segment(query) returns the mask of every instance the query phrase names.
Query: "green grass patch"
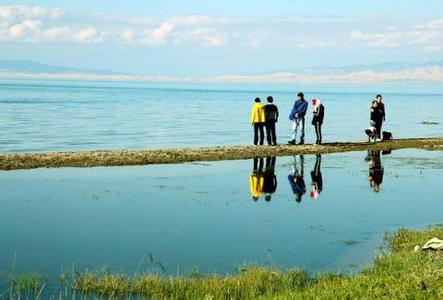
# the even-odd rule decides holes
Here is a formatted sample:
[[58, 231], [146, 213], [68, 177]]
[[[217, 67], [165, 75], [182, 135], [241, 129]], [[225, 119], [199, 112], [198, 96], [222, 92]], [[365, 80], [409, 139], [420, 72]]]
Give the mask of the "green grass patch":
[[[387, 236], [386, 240], [390, 246], [390, 251], [375, 258], [373, 264], [356, 275], [347, 275], [328, 273], [310, 275], [303, 270], [297, 269], [283, 271], [271, 267], [243, 269], [232, 275], [225, 276], [215, 275], [204, 275], [195, 270], [183, 276], [164, 277], [152, 274], [137, 275], [117, 274], [104, 270], [98, 271], [87, 271], [82, 273], [62, 274], [63, 281], [76, 295], [111, 298], [141, 297], [146, 298], [215, 299], [266, 298], [325, 298], [330, 299], [341, 298], [432, 299], [443, 299], [443, 251], [414, 251], [415, 245], [422, 245], [432, 237], [443, 238], [443, 227], [436, 227], [425, 231], [401, 230], [392, 235]], [[14, 282], [14, 286], [23, 290], [30, 290], [36, 293], [42, 285], [41, 279], [25, 280], [21, 277], [17, 277]]]

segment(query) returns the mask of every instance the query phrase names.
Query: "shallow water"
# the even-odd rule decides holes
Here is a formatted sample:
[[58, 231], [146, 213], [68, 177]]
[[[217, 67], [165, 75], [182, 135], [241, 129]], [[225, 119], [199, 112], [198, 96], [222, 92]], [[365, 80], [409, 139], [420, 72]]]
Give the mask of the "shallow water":
[[[0, 84], [0, 152], [93, 150], [100, 149], [127, 149], [244, 144], [252, 144], [252, 129], [249, 123], [250, 110], [253, 99], [257, 96], [263, 99], [272, 94], [282, 114], [277, 129], [280, 143], [286, 143], [290, 135], [290, 125], [287, 117], [295, 96], [299, 89], [305, 90], [307, 99], [314, 97], [320, 98], [326, 106], [326, 116], [323, 130], [325, 142], [357, 140], [364, 140], [363, 130], [369, 126], [369, 105], [377, 93], [383, 93], [386, 106], [387, 120], [384, 129], [393, 132], [395, 138], [443, 136], [443, 121], [441, 112], [443, 108], [443, 92], [420, 86], [415, 88], [374, 86], [370, 87], [350, 86], [269, 87], [263, 86], [212, 86], [168, 85], [116, 82], [104, 82], [9, 80], [1, 79]], [[307, 142], [313, 142], [315, 134], [308, 116], [307, 125]], [[434, 121], [440, 123], [435, 125], [424, 125], [422, 121]]]
[[[443, 172], [443, 157], [440, 151], [399, 150], [387, 155], [370, 154], [361, 152], [323, 155], [317, 170], [321, 172], [322, 184], [317, 184], [321, 190], [317, 198], [311, 198], [312, 182], [311, 174], [320, 158], [313, 155], [303, 157], [303, 176], [306, 192], [297, 203], [288, 175], [293, 175], [294, 157], [277, 158], [274, 169], [278, 186], [269, 203], [261, 193], [257, 201], [253, 200], [249, 183], [251, 173], [258, 181], [266, 173], [266, 187], [272, 191], [272, 161], [263, 160], [263, 170], [258, 159], [255, 173], [253, 160], [153, 166], [44, 169], [22, 171], [0, 172], [0, 228], [2, 228], [0, 254], [0, 283], [8, 275], [15, 260], [15, 272], [38, 271], [53, 278], [63, 269], [70, 269], [73, 263], [78, 270], [107, 266], [115, 271], [136, 272], [156, 272], [160, 274], [181, 274], [193, 266], [204, 272], [231, 273], [238, 267], [244, 265], [275, 265], [282, 268], [300, 266], [312, 272], [327, 270], [354, 272], [370, 262], [381, 246], [384, 233], [403, 227], [422, 228], [427, 225], [442, 222], [443, 194], [441, 183]], [[297, 170], [301, 175], [301, 156], [296, 156]], [[313, 174], [315, 182], [320, 183], [318, 172]], [[368, 175], [372, 176], [374, 183], [371, 188]]]

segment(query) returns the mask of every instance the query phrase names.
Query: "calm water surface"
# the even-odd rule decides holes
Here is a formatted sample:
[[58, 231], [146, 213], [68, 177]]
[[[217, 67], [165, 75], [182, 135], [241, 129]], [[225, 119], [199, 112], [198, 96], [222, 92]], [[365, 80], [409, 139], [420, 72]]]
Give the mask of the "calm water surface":
[[[263, 99], [272, 94], [282, 114], [277, 129], [280, 142], [286, 143], [290, 136], [290, 125], [287, 117], [297, 91], [304, 90], [308, 100], [314, 97], [320, 98], [326, 106], [326, 116], [324, 128], [324, 141], [364, 140], [363, 129], [367, 128], [369, 121], [369, 106], [376, 94], [383, 93], [386, 106], [387, 120], [384, 129], [392, 131], [395, 137], [416, 137], [443, 136], [443, 92], [421, 86], [415, 88], [374, 86], [369, 87], [353, 86], [293, 86], [277, 87], [255, 86], [207, 86], [139, 84], [119, 82], [41, 81], [2, 79], [0, 83], [0, 152], [48, 151], [73, 150], [154, 148], [215, 145], [252, 144], [252, 129], [249, 123], [250, 108], [254, 98], [258, 96]], [[312, 126], [307, 122], [307, 142], [313, 142], [315, 134]], [[439, 125], [422, 125], [422, 121], [436, 121]]]
[[[16, 272], [35, 271], [54, 276], [63, 268], [68, 269], [74, 264], [78, 270], [107, 266], [116, 271], [135, 272], [140, 262], [139, 272], [156, 272], [160, 274], [182, 273], [194, 266], [204, 272], [232, 273], [238, 266], [271, 264], [283, 268], [299, 266], [312, 272], [326, 270], [353, 272], [370, 262], [381, 246], [384, 232], [402, 227], [422, 228], [427, 225], [442, 222], [443, 194], [441, 183], [443, 172], [443, 156], [441, 151], [400, 150], [386, 155], [364, 152], [298, 157], [289, 157], [277, 158], [273, 169], [273, 159], [253, 160], [173, 165], [129, 167], [40, 169], [24, 171], [0, 172], [0, 220], [1, 236], [0, 259], [0, 281], [4, 282], [15, 256]], [[320, 190], [317, 198], [310, 192]]]

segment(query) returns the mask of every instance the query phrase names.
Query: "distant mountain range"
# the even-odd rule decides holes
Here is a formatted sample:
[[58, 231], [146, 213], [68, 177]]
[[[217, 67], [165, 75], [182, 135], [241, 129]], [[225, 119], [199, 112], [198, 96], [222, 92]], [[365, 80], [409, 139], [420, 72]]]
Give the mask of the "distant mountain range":
[[434, 66], [443, 67], [443, 60], [441, 61], [431, 61], [424, 63], [417, 64], [417, 63], [391, 62], [369, 65], [360, 64], [356, 65], [333, 67], [321, 67], [307, 68], [293, 69], [285, 70], [284, 72], [296, 73], [301, 74], [339, 74], [350, 73], [369, 70], [376, 72], [393, 71], [406, 70], [406, 69], [410, 70], [430, 66]]
[[83, 69], [77, 68], [65, 67], [52, 65], [29, 60], [17, 60], [13, 61], [0, 61], [0, 72], [7, 72], [30, 73], [37, 73], [60, 74], [69, 74], [73, 73], [80, 74], [92, 74], [109, 75], [122, 74], [122, 73], [106, 70]]
[[[426, 63], [418, 64], [397, 62], [385, 63], [370, 65], [362, 65], [364, 64], [339, 67], [327, 67], [300, 68], [298, 69], [294, 68], [283, 70], [275, 70], [265, 74], [276, 73], [285, 73], [306, 74], [317, 75], [342, 74], [370, 70], [375, 72], [390, 71], [395, 71], [409, 69], [415, 69], [428, 66], [436, 66], [443, 67], [443, 60], [441, 61], [431, 61]], [[97, 70], [76, 68], [59, 66], [42, 63], [30, 60], [15, 60], [13, 61], [0, 61], [0, 72], [28, 73], [35, 74], [39, 73], [56, 74], [81, 74], [104, 75], [138, 75], [102, 69]]]

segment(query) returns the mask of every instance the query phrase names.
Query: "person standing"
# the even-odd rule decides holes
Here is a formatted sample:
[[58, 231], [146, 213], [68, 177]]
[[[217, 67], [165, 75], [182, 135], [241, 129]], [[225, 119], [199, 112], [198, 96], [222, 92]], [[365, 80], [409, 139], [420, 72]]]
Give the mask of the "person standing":
[[267, 97], [267, 103], [264, 107], [265, 115], [265, 122], [267, 141], [268, 145], [276, 146], [277, 144], [276, 129], [276, 123], [278, 122], [278, 118], [279, 114], [278, 108], [273, 102], [273, 98], [274, 97], [271, 96]]
[[297, 133], [300, 126], [301, 126], [300, 145], [304, 144], [305, 132], [305, 115], [307, 110], [308, 104], [304, 97], [304, 95], [301, 91], [297, 96], [298, 99], [295, 102], [292, 108], [291, 112], [289, 116], [289, 120], [292, 121], [292, 139], [287, 143], [294, 145], [296, 144]]
[[372, 106], [370, 110], [371, 126], [375, 127], [376, 133], [376, 140], [380, 141], [381, 134], [381, 130], [383, 119], [383, 112], [379, 105], [379, 103], [376, 99], [372, 102]]
[[316, 141], [315, 145], [321, 145], [322, 141], [322, 133], [321, 128], [323, 123], [324, 117], [324, 107], [320, 100], [316, 98], [312, 99], [313, 110], [313, 114], [312, 125], [314, 125], [316, 134]]
[[254, 145], [258, 144], [263, 145], [264, 143], [264, 128], [265, 118], [264, 107], [262, 103], [261, 102], [260, 98], [256, 98], [251, 111], [251, 123], [254, 129]]
[[376, 100], [378, 104], [378, 107], [381, 112], [382, 116], [382, 120], [380, 123], [379, 130], [377, 130], [377, 137], [380, 141], [381, 139], [381, 135], [382, 123], [386, 121], [385, 107], [383, 101], [382, 103], [382, 98], [383, 98], [381, 94], [379, 94], [376, 96]]

